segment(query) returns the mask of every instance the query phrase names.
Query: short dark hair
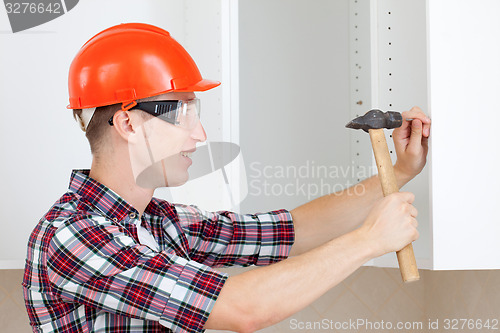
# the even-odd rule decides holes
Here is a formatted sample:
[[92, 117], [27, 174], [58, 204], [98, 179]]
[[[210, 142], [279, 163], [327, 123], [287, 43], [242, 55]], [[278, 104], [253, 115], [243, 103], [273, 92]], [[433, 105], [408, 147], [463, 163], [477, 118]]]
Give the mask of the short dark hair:
[[[105, 142], [105, 137], [106, 131], [110, 126], [108, 123], [108, 121], [117, 111], [121, 109], [121, 103], [101, 107], [97, 107], [86, 129], [85, 134], [89, 142], [91, 150], [92, 155], [96, 156], [100, 153]], [[74, 118], [78, 121], [81, 117], [82, 111], [81, 109], [74, 109], [73, 114]]]
[[[94, 157], [99, 155], [102, 150], [105, 143], [105, 135], [107, 130], [111, 127], [108, 122], [110, 118], [114, 116], [114, 114], [122, 108], [122, 103], [105, 106], [97, 107], [86, 129], [85, 134], [90, 144], [91, 152]], [[79, 123], [82, 113], [82, 109], [73, 109], [73, 116]], [[140, 114], [143, 119], [148, 120], [155, 117], [145, 112], [140, 111]], [[151, 98], [143, 98], [137, 102], [153, 100]]]

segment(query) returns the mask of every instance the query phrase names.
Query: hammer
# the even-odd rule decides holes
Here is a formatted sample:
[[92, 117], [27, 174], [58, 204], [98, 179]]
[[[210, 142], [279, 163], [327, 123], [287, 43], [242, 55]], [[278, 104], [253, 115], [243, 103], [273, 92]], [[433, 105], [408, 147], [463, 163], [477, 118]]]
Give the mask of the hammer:
[[[381, 182], [384, 197], [399, 191], [392, 162], [383, 129], [389, 129], [401, 127], [403, 120], [401, 114], [393, 111], [383, 112], [377, 109], [369, 110], [365, 115], [356, 118], [349, 122], [345, 127], [355, 129], [361, 129], [369, 133], [377, 165], [379, 178]], [[411, 243], [396, 253], [402, 278], [404, 282], [409, 282], [416, 281], [420, 279], [412, 245]]]

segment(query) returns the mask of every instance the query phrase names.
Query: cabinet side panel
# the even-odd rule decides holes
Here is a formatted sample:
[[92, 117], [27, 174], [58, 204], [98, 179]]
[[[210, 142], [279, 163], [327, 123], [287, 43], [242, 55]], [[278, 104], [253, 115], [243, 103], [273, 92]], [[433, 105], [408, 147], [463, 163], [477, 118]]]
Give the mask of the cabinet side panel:
[[500, 2], [492, 0], [484, 0], [471, 2], [446, 0], [442, 1], [429, 1], [429, 21], [430, 101], [433, 122], [432, 157], [434, 257], [434, 269], [500, 269], [500, 219], [498, 214], [500, 179], [498, 164], [500, 157], [498, 130], [498, 106], [497, 97], [500, 90], [499, 78], [500, 74], [500, 46], [498, 39], [500, 24], [498, 17]]
[[[377, 94], [373, 107], [384, 111], [391, 110], [402, 112], [410, 109], [414, 106], [419, 106], [425, 113], [429, 113], [427, 106], [427, 65], [426, 58], [427, 52], [426, 29], [426, 1], [402, 0], [377, 0], [374, 12], [376, 24], [372, 24], [372, 29], [376, 29], [376, 33], [372, 34], [374, 41], [374, 68], [376, 80], [372, 81], [372, 88]], [[431, 228], [429, 176], [430, 162], [422, 172], [401, 190], [414, 193], [416, 197], [414, 204], [419, 212], [418, 216], [420, 237], [413, 245], [417, 262], [419, 268], [431, 268], [430, 263], [432, 255], [432, 241]], [[392, 253], [375, 260], [377, 266], [390, 266], [397, 267], [396, 256]], [[396, 162], [396, 153], [391, 135], [393, 131], [386, 131], [387, 140], [392, 160]]]

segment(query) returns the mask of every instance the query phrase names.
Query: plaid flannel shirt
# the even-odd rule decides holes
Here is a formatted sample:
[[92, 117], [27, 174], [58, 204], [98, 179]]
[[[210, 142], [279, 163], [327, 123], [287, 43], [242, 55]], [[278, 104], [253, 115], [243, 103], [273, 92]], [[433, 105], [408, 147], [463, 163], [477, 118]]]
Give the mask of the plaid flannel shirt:
[[150, 231], [160, 248], [154, 249], [139, 243], [136, 225], [138, 212], [110, 189], [90, 178], [86, 169], [72, 173], [69, 189], [38, 223], [29, 240], [23, 286], [26, 305], [33, 331], [41, 332], [201, 332], [227, 276], [208, 266], [265, 265], [285, 259], [294, 241], [294, 233], [291, 215], [285, 209], [264, 214], [244, 215], [223, 211], [213, 213], [204, 211], [194, 206], [180, 205], [153, 198], [140, 219], [141, 226]]

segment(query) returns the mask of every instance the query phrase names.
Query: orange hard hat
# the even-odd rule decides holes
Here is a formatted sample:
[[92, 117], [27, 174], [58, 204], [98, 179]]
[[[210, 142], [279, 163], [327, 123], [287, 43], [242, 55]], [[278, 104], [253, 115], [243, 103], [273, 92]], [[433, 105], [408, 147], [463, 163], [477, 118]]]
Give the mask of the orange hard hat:
[[136, 100], [169, 92], [205, 91], [218, 86], [221, 82], [203, 79], [197, 66], [187, 51], [164, 30], [153, 25], [138, 23], [127, 23], [111, 27], [97, 34], [84, 44], [72, 62], [69, 72], [69, 109], [83, 109], [109, 105], [117, 103], [123, 103], [122, 108], [126, 109], [134, 105]]

